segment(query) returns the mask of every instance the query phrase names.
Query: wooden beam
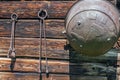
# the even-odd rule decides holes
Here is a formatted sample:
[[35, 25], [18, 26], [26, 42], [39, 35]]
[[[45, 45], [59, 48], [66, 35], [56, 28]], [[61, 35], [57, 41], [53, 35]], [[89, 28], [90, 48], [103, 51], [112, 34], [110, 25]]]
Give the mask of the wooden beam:
[[[104, 55], [96, 57], [93, 58], [84, 56], [80, 54], [76, 54], [76, 52], [71, 50], [71, 48], [67, 47], [68, 48], [67, 50], [65, 49], [66, 43], [67, 42], [66, 39], [47, 39], [47, 57], [50, 58], [55, 59], [59, 59], [63, 60], [61, 59], [65, 60], [64, 59], [68, 60], [69, 59], [73, 61], [74, 61], [74, 60], [78, 62], [82, 61], [95, 62], [95, 61], [98, 62], [104, 62], [108, 61], [108, 60], [113, 62], [117, 60], [117, 54], [119, 53], [119, 50], [113, 49], [109, 51], [109, 52]], [[39, 38], [17, 38], [15, 39], [16, 55], [18, 57], [31, 57], [38, 58], [39, 56]], [[1, 57], [5, 56], [3, 57], [7, 56], [8, 50], [9, 50], [10, 38], [0, 37], [0, 55]], [[44, 51], [43, 49], [43, 53], [42, 57], [45, 57], [45, 49]], [[118, 58], [119, 61], [120, 59], [120, 58]], [[44, 47], [42, 48], [44, 49]]]
[[[12, 59], [4, 58], [0, 58], [0, 71], [3, 71], [1, 72], [5, 71], [20, 72], [31, 72], [38, 73], [39, 69], [39, 60], [31, 59]], [[66, 61], [60, 61], [54, 60], [52, 61], [48, 61], [49, 68], [49, 72], [52, 73], [64, 73], [68, 74], [69, 72], [69, 63]], [[42, 72], [45, 72], [46, 61], [44, 60], [42, 60]]]
[[[70, 1], [35, 1], [37, 2], [33, 1], [4, 1], [0, 2], [0, 18], [10, 18], [11, 14], [13, 13], [17, 13], [20, 19], [21, 18], [38, 18], [37, 15], [38, 11], [42, 8], [47, 9], [48, 13], [48, 18], [65, 18], [66, 14], [71, 7], [77, 0], [76, 1], [72, 0], [74, 1], [68, 0]], [[113, 2], [114, 4], [114, 1], [112, 0]]]
[[108, 80], [107, 77], [95, 76], [73, 76], [75, 77], [70, 77], [70, 80]]
[[54, 74], [50, 74], [48, 78], [47, 78], [45, 74], [44, 73], [41, 77], [39, 74], [33, 73], [14, 73], [10, 72], [12, 73], [8, 72], [1, 72], [0, 75], [0, 80], [70, 80], [68, 75], [64, 75]]
[[[16, 24], [15, 35], [16, 37], [20, 37], [33, 38], [41, 36], [39, 34], [39, 20], [19, 20]], [[64, 21], [65, 20], [60, 20], [54, 19], [56, 20], [46, 20], [46, 37], [49, 38], [65, 38], [65, 35], [61, 32], [65, 30]], [[0, 20], [0, 37], [10, 37], [11, 33], [11, 27], [12, 25], [11, 20], [7, 19], [9, 20]]]
[[[16, 56], [23, 57], [39, 57], [39, 49], [40, 51], [39, 46], [39, 38], [16, 38], [15, 41], [16, 52]], [[66, 45], [66, 40], [64, 39], [47, 39], [47, 56], [48, 58], [63, 59], [69, 59], [69, 52], [66, 50], [64, 50], [64, 46]], [[6, 38], [2, 37], [4, 38], [0, 38], [0, 56], [7, 56], [8, 50], [9, 50], [10, 38]], [[43, 55], [41, 56], [45, 57], [45, 50], [43, 50]], [[43, 49], [45, 48], [43, 45]]]
[[67, 12], [70, 8], [75, 2], [76, 1], [37, 1], [39, 2], [31, 1], [3, 1], [1, 2], [0, 3], [0, 18], [10, 18], [11, 14], [13, 13], [17, 13], [20, 19], [21, 18], [38, 18], [37, 15], [38, 11], [42, 8], [47, 9], [48, 14], [48, 18], [65, 18], [65, 16]]
[[50, 74], [48, 78], [47, 78], [45, 74], [43, 74], [41, 78], [39, 75], [40, 74], [31, 73], [33, 74], [27, 73], [15, 73], [5, 72], [1, 72], [0, 75], [1, 75], [0, 78], [2, 80], [107, 80], [107, 77], [97, 76], [91, 76], [93, 77], [89, 76], [81, 76], [71, 75], [73, 76], [66, 75], [52, 74]]
[[[106, 76], [106, 72], [113, 73], [111, 74], [116, 74], [116, 71], [114, 66], [113, 68], [111, 67], [112, 68], [106, 67], [108, 66], [104, 63], [89, 63], [85, 62], [77, 63], [73, 63], [66, 61], [50, 60], [48, 60], [48, 66], [50, 67], [48, 67], [50, 74], [64, 74], [75, 75], [79, 75], [84, 76], [82, 75], [91, 76]], [[39, 60], [37, 59], [24, 59], [20, 58], [12, 59], [4, 58], [0, 58], [0, 72], [25, 72], [29, 73], [27, 72], [31, 73], [30, 72], [34, 73], [38, 73], [39, 69]], [[42, 72], [45, 72], [46, 68], [45, 65], [46, 67], [46, 61], [44, 60], [42, 60]]]

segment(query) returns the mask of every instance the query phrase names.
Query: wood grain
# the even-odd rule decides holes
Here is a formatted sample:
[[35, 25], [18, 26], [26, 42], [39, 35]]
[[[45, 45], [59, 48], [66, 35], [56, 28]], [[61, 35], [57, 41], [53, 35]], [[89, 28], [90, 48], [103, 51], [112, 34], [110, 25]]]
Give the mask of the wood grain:
[[[50, 74], [50, 75], [47, 79], [44, 73], [42, 76], [42, 80], [107, 80], [107, 77], [95, 76], [90, 77], [92, 76], [81, 76], [71, 75], [73, 76], [66, 75], [52, 74]], [[2, 80], [40, 80], [40, 78], [39, 74], [31, 73], [33, 74], [25, 73], [17, 73], [3, 72], [5, 73], [0, 73], [1, 77], [0, 78]]]
[[[39, 20], [19, 20], [18, 22], [17, 20], [15, 32], [16, 37], [31, 38], [39, 37], [40, 36], [39, 31]], [[65, 38], [65, 35], [61, 32], [65, 30], [64, 21], [65, 20], [60, 20], [57, 19], [53, 20], [46, 20], [46, 37], [49, 38]], [[0, 37], [10, 37], [11, 33], [11, 27], [12, 25], [11, 20], [7, 19], [9, 20], [0, 20]]]
[[[108, 60], [113, 62], [117, 60], [117, 55], [119, 53], [119, 49], [118, 51], [115, 49], [114, 49], [110, 51], [104, 55], [97, 57], [92, 58], [83, 56], [84, 55], [76, 54], [77, 53], [73, 50], [72, 52], [72, 47], [71, 49], [69, 45], [68, 47], [67, 44], [66, 39], [47, 39], [47, 57], [53, 59], [61, 59], [66, 60], [64, 59], [68, 60], [69, 59], [76, 62], [82, 61], [95, 62], [104, 62], [108, 61]], [[19, 57], [29, 57], [38, 58], [39, 56], [39, 38], [16, 38], [15, 40], [16, 56]], [[3, 57], [7, 56], [8, 50], [9, 50], [9, 46], [10, 38], [0, 37], [0, 56]], [[44, 51], [43, 49], [43, 53], [42, 57], [45, 57], [45, 49]], [[120, 59], [120, 58], [118, 58], [119, 61]], [[42, 48], [44, 49], [44, 47]], [[67, 47], [67, 50], [66, 48]]]
[[[11, 14], [13, 13], [17, 13], [20, 19], [21, 18], [38, 18], [37, 15], [38, 11], [42, 8], [46, 9], [48, 12], [48, 18], [65, 18], [66, 14], [71, 7], [76, 1], [72, 0], [69, 0], [65, 1], [4, 1], [0, 2], [0, 18], [10, 18]], [[115, 2], [112, 0], [113, 4]]]
[[[39, 46], [39, 38], [16, 38], [15, 41], [16, 52], [17, 56], [22, 57], [22, 56], [25, 57], [39, 57], [39, 49], [40, 51]], [[67, 59], [69, 58], [69, 54], [65, 49], [64, 51], [64, 47], [66, 44], [66, 40], [64, 39], [47, 39], [47, 54], [48, 58], [63, 59]], [[10, 38], [0, 38], [0, 56], [6, 56], [9, 49], [9, 46]], [[45, 57], [45, 48], [43, 45], [43, 55], [41, 56]]]
[[12, 73], [8, 72], [1, 72], [0, 75], [0, 79], [3, 80], [69, 80], [69, 76], [67, 75], [62, 75], [54, 74], [50, 74], [48, 78], [47, 78], [45, 74], [43, 74], [41, 78], [39, 75], [40, 74], [32, 73], [14, 73], [10, 72]]
[[[112, 68], [107, 67], [107, 65], [106, 64], [98, 63], [86, 63], [88, 62], [84, 63], [86, 62], [76, 63], [71, 63], [67, 61], [50, 60], [49, 60], [48, 62], [48, 66], [50, 67], [48, 67], [50, 74], [57, 74], [76, 75], [85, 76], [83, 75], [90, 76], [106, 76], [106, 72], [109, 71], [109, 73], [113, 73], [114, 74], [116, 73], [114, 67]], [[16, 61], [15, 59], [1, 58], [0, 59], [0, 72], [20, 72], [25, 73], [23, 72], [28, 73], [28, 72], [31, 73], [38, 73], [39, 69], [39, 60], [35, 59], [26, 59], [16, 58]], [[46, 63], [45, 60], [42, 60], [42, 72], [45, 72], [46, 67], [45, 69], [46, 64], [44, 63]]]
[[10, 2], [6, 1], [2, 1], [4, 2], [0, 2], [0, 18], [10, 18], [11, 14], [13, 13], [17, 13], [20, 19], [21, 18], [38, 18], [37, 15], [38, 11], [42, 8], [46, 9], [48, 13], [48, 18], [65, 18], [65, 16], [70, 7], [76, 2], [74, 1], [36, 1], [38, 2], [32, 1], [34, 2], [30, 1], [26, 1], [22, 2], [18, 1], [8, 1]]
[[[0, 60], [0, 71], [4, 72], [2, 71], [7, 71], [10, 72], [8, 71], [15, 72], [31, 72], [38, 73], [39, 69], [39, 60], [31, 59], [15, 59], [17, 60], [14, 59], [0, 58], [1, 62]], [[48, 61], [49, 67], [49, 72], [52, 73], [67, 73], [65, 74], [69, 73], [69, 63], [66, 61], [59, 61], [55, 60], [53, 61]], [[44, 60], [42, 60], [42, 72], [45, 72], [46, 61]]]

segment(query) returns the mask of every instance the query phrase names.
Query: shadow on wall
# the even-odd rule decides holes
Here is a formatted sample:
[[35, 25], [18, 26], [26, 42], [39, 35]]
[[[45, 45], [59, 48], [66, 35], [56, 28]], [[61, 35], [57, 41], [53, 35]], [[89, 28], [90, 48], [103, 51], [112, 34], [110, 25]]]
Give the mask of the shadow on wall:
[[120, 0], [117, 0], [117, 7], [120, 11]]
[[70, 75], [70, 80], [117, 80], [116, 76], [117, 74], [117, 54], [119, 51], [120, 50], [113, 49], [109, 51], [109, 52], [104, 55], [97, 57], [92, 58], [90, 57], [86, 57], [82, 55], [75, 53], [75, 51], [71, 48], [69, 49], [70, 53], [69, 55], [70, 59], [70, 63], [69, 67]]

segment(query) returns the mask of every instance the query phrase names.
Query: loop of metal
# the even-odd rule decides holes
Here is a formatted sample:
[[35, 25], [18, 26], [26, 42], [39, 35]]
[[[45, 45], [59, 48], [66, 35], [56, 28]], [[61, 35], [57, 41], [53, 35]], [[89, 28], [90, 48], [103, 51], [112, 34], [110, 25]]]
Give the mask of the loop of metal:
[[10, 58], [15, 58], [16, 53], [15, 52], [15, 27], [18, 17], [16, 13], [14, 13], [11, 15], [12, 25], [11, 34], [11, 38], [10, 45], [7, 57]]
[[[43, 43], [42, 38], [42, 33], [43, 33], [44, 44], [45, 50], [45, 54], [46, 66], [45, 65], [46, 69], [46, 74], [47, 78], [49, 74], [48, 65], [47, 52], [47, 47], [46, 34], [46, 30], [45, 19], [47, 18], [47, 14], [48, 15], [46, 10], [42, 9], [38, 12], [38, 16], [40, 20], [40, 50], [39, 59], [40, 63], [39, 61], [40, 65], [39, 63], [39, 70], [40, 68], [39, 72], [41, 75], [42, 71], [42, 64], [41, 66], [42, 62], [41, 64], [42, 50], [43, 52], [42, 45], [42, 41]], [[43, 31], [44, 32], [42, 32], [42, 31]]]
[[39, 10], [38, 15], [39, 19], [44, 21], [47, 17], [48, 15], [47, 11], [44, 9], [40, 9], [40, 12]]

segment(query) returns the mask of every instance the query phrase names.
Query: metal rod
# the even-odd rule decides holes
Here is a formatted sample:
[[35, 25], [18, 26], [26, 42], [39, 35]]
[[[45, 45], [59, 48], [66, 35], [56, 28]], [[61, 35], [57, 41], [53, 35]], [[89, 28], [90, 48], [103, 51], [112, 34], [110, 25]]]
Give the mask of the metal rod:
[[48, 65], [47, 52], [47, 47], [46, 34], [46, 30], [45, 19], [47, 16], [48, 15], [46, 10], [42, 9], [38, 12], [38, 16], [40, 20], [40, 52], [39, 56], [40, 54], [39, 59], [40, 61], [39, 70], [40, 68], [39, 72], [42, 72], [42, 67], [41, 69], [42, 65], [41, 63], [42, 49], [42, 28], [43, 30], [44, 44], [45, 48], [45, 53], [46, 67], [46, 74], [47, 78], [49, 74]]
[[47, 46], [46, 33], [46, 26], [44, 20], [43, 23], [43, 27], [44, 31], [43, 29], [44, 33], [44, 37], [45, 45], [44, 43], [45, 47], [45, 54], [46, 66], [46, 74], [47, 78], [49, 74], [48, 68], [48, 64], [47, 51]]
[[15, 52], [15, 27], [18, 16], [16, 13], [13, 13], [11, 16], [12, 23], [11, 36], [10, 47], [8, 53], [7, 57], [8, 56], [10, 58], [15, 58], [16, 53]]
[[42, 55], [42, 26], [41, 28], [42, 24], [42, 21], [40, 19], [40, 27], [39, 25], [40, 30], [40, 34], [39, 43], [40, 48], [39, 52], [40, 50], [39, 55], [39, 72], [41, 75], [42, 71], [42, 63], [41, 59]]

